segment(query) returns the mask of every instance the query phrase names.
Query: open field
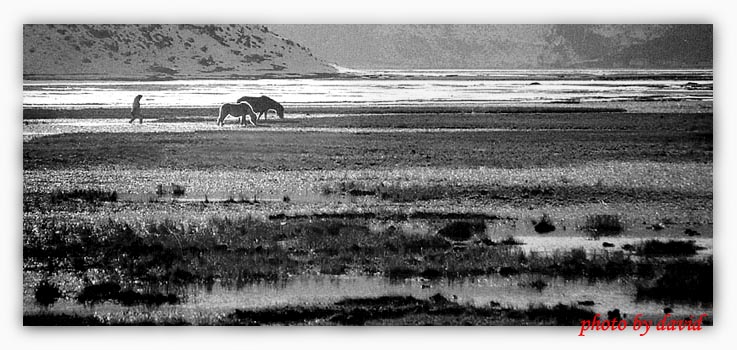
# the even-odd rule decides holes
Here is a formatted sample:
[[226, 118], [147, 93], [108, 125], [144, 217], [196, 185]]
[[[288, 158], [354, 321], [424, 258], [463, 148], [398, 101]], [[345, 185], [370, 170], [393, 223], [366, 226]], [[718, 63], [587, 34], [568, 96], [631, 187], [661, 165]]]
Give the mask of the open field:
[[[579, 319], [617, 309], [630, 318], [640, 312], [655, 320], [667, 305], [681, 318], [706, 312], [712, 317], [713, 122], [711, 113], [635, 113], [561, 110], [442, 113], [395, 111], [379, 114], [358, 110], [349, 116], [292, 118], [262, 121], [259, 128], [217, 127], [206, 109], [178, 110], [138, 126], [109, 121], [123, 110], [25, 110], [23, 131], [32, 134], [23, 144], [24, 198], [24, 324], [415, 324], [576, 325]], [[304, 285], [326, 276], [343, 282], [330, 282], [310, 297]], [[289, 297], [292, 288], [305, 294]], [[609, 287], [612, 294], [596, 294]]]

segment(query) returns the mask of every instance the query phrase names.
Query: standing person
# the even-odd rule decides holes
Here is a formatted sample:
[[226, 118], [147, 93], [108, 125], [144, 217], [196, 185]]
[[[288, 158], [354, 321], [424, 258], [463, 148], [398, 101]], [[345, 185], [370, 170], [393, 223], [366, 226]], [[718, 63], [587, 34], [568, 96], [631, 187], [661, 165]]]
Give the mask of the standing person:
[[143, 118], [140, 111], [140, 100], [142, 97], [142, 95], [137, 95], [134, 99], [131, 112], [132, 118], [129, 122], [129, 123], [133, 123], [135, 119], [139, 119], [140, 120], [140, 124], [142, 124], [142, 120]]

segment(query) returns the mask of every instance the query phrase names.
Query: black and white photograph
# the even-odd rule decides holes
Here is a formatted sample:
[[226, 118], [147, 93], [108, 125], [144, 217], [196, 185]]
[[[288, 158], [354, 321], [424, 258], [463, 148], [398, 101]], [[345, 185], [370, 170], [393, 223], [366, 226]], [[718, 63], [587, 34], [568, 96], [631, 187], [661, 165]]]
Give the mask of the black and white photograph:
[[428, 325], [577, 326], [584, 320], [616, 325], [645, 321], [700, 327], [713, 324], [713, 26], [706, 24], [410, 25], [104, 24], [28, 24], [23, 26], [23, 325]]
[[11, 326], [26, 337], [50, 343], [66, 329], [78, 339], [134, 330], [148, 336], [208, 328], [217, 335], [199, 334], [199, 348], [222, 332], [247, 346], [250, 335], [297, 340], [318, 329], [327, 330], [325, 343], [376, 337], [398, 326], [424, 342], [383, 339], [400, 347], [425, 348], [434, 335], [445, 348], [470, 335], [580, 341], [623, 339], [629, 341], [701, 343], [729, 323], [727, 284], [730, 230], [726, 172], [728, 111], [714, 101], [727, 102], [723, 27], [714, 16], [589, 17], [576, 15], [558, 17], [520, 16], [508, 18], [463, 15], [434, 17], [391, 15], [363, 18], [279, 16], [276, 10], [258, 16], [242, 3], [234, 16], [178, 16], [136, 7], [133, 17], [27, 15], [14, 24], [16, 72], [9, 89], [17, 96], [8, 116], [19, 126], [9, 129], [10, 153], [17, 153], [6, 169], [17, 176], [4, 181], [19, 198], [11, 202], [17, 226], [9, 226]]

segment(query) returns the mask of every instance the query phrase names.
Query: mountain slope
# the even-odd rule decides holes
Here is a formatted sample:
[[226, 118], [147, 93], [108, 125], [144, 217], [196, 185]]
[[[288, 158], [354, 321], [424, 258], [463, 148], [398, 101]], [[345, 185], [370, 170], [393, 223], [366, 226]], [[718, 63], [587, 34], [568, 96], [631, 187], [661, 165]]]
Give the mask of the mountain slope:
[[355, 68], [524, 68], [531, 69], [560, 68], [711, 68], [713, 57], [712, 25], [492, 25], [392, 25], [269, 25], [270, 29], [307, 45], [316, 55], [343, 66]]
[[305, 47], [278, 35], [259, 25], [73, 25], [24, 25], [23, 36], [24, 49], [23, 68], [24, 79], [53, 78], [108, 79], [112, 78], [143, 79], [239, 78], [254, 76], [294, 76], [329, 73], [334, 73], [334, 68], [316, 57]]

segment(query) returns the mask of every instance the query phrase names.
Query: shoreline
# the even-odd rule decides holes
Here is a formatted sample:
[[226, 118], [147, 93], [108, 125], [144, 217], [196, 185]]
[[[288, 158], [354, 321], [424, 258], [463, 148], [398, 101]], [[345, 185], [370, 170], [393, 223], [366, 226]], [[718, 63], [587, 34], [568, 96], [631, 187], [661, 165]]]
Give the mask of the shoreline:
[[[536, 81], [565, 80], [592, 80], [611, 81], [641, 79], [654, 80], [683, 80], [708, 81], [713, 80], [713, 68], [638, 69], [620, 68], [571, 68], [567, 69], [475, 69], [471, 70], [455, 69], [430, 69], [426, 70], [388, 69], [357, 69], [350, 72], [318, 73], [285, 73], [206, 75], [187, 75], [183, 76], [165, 75], [115, 76], [90, 73], [68, 74], [23, 74], [23, 81], [46, 81], [50, 80], [65, 81], [155, 81], [226, 80], [250, 80], [273, 79], [279, 80], [302, 79], [357, 80], [373, 79], [386, 80], [402, 80], [406, 79], [421, 80], [485, 80], [496, 81], [511, 80]], [[421, 72], [424, 74], [410, 73], [413, 71]], [[658, 73], [657, 75], [646, 73]], [[488, 73], [487, 75], [477, 73]]]
[[[560, 115], [568, 113], [608, 113], [646, 114], [661, 113], [688, 113], [709, 114], [713, 113], [713, 101], [625, 101], [613, 102], [593, 102], [571, 103], [560, 102], [519, 104], [520, 103], [460, 103], [456, 104], [438, 103], [428, 103], [421, 105], [398, 104], [394, 105], [378, 105], [374, 104], [330, 106], [326, 105], [285, 104], [285, 119], [310, 118], [347, 115], [418, 115], [425, 114], [488, 115], [513, 114], [517, 115], [532, 114], [551, 114]], [[23, 120], [44, 119], [114, 119], [129, 117], [130, 106], [66, 106], [23, 106]], [[166, 118], [175, 118], [198, 117], [205, 115], [216, 116], [219, 105], [211, 106], [184, 106], [180, 107], [158, 106], [145, 107], [144, 111], [149, 115], [156, 115], [157, 119]], [[277, 120], [271, 112], [269, 118]]]

